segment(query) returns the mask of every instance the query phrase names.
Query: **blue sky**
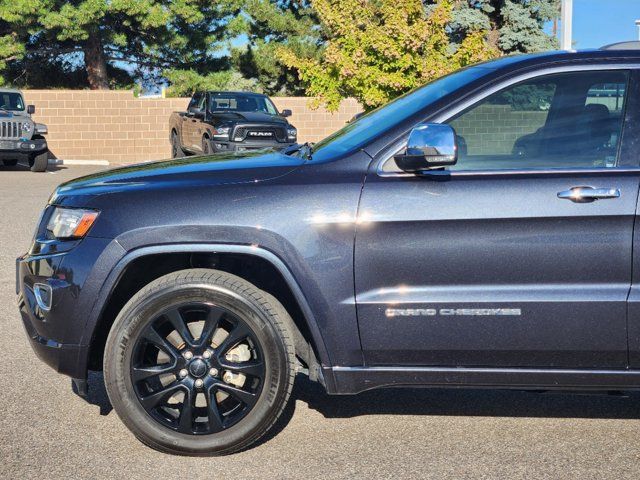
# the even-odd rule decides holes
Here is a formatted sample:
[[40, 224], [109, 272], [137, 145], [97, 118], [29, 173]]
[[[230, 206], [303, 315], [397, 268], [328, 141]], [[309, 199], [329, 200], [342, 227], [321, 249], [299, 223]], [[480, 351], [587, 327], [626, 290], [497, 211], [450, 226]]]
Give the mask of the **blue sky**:
[[636, 19], [640, 19], [640, 0], [573, 0], [573, 40], [575, 49], [598, 48], [604, 45], [620, 41], [631, 40], [638, 40], [637, 28], [634, 23]]

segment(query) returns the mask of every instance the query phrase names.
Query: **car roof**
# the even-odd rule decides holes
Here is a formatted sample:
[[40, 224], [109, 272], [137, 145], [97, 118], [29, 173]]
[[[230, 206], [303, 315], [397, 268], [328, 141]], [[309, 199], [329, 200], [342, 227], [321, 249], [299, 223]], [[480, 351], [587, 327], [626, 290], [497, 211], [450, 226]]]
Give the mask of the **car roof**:
[[561, 51], [549, 51], [531, 54], [519, 54], [507, 56], [473, 65], [476, 68], [487, 68], [495, 71], [517, 69], [528, 66], [544, 65], [558, 62], [560, 63], [576, 61], [585, 64], [594, 64], [610, 62], [614, 62], [618, 63], [627, 61], [632, 62], [640, 62], [640, 49], [634, 49], [622, 48], [619, 49], [607, 47], [607, 49], [600, 49]]
[[247, 96], [257, 96], [266, 97], [266, 95], [259, 93], [243, 91], [208, 91], [205, 93], [212, 95], [226, 95]]
[[10, 88], [8, 88], [0, 87], [0, 92], [16, 93], [21, 94], [22, 94], [21, 90]]

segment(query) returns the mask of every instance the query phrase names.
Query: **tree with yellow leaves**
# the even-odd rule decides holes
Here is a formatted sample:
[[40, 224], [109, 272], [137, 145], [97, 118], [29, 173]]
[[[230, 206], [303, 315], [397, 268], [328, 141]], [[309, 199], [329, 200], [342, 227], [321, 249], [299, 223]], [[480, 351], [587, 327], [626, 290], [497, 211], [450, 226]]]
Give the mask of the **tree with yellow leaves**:
[[453, 0], [440, 0], [427, 12], [421, 0], [313, 0], [312, 4], [317, 14], [324, 32], [328, 38], [323, 56], [320, 60], [297, 57], [294, 52], [283, 46], [279, 51], [280, 58], [287, 66], [297, 69], [301, 79], [307, 87], [307, 95], [312, 96], [316, 106], [324, 105], [331, 111], [336, 111], [342, 99], [353, 96], [367, 109], [375, 108], [414, 88], [466, 65], [489, 59], [498, 55], [499, 51], [487, 41], [486, 32], [482, 30], [470, 31], [454, 50], [450, 44], [448, 30], [452, 18]]

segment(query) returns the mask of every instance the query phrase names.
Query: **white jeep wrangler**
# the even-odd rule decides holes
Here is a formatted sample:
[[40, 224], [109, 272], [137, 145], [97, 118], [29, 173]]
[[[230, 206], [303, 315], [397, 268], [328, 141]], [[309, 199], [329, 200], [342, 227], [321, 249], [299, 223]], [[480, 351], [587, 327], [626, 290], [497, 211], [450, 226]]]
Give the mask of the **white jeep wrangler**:
[[43, 172], [47, 169], [49, 153], [47, 143], [44, 137], [47, 132], [46, 125], [34, 122], [30, 116], [35, 113], [35, 105], [26, 105], [21, 91], [10, 89], [0, 89], [0, 161], [7, 166], [14, 166], [21, 160], [28, 160], [31, 171], [38, 172]]

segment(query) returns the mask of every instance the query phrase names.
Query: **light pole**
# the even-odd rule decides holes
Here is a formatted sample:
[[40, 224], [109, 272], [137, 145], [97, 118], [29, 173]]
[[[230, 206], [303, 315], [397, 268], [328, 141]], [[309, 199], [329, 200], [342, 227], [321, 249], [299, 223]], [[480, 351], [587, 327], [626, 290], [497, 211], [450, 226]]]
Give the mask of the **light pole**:
[[640, 19], [639, 19], [635, 21], [635, 25], [637, 26], [638, 30], [638, 39], [640, 42]]
[[561, 32], [560, 45], [561, 49], [566, 50], [572, 50], [572, 6], [573, 0], [562, 0], [561, 7]]

